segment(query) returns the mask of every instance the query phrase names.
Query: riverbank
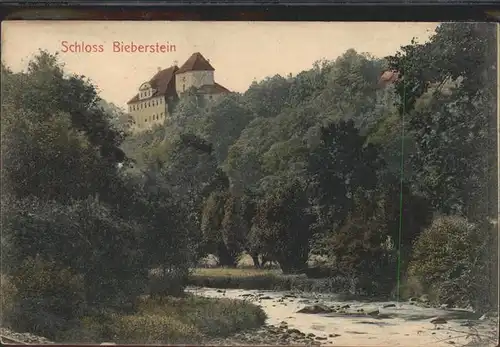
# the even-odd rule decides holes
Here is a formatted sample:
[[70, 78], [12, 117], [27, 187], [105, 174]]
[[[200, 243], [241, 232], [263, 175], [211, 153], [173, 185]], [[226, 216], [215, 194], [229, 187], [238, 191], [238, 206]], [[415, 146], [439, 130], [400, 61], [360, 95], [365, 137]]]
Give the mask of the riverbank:
[[[2, 327], [6, 337], [21, 341], [47, 343], [51, 341], [57, 343], [90, 343], [113, 342], [119, 344], [182, 344], [205, 343], [214, 340], [222, 340], [248, 330], [255, 330], [263, 326], [267, 318], [263, 310], [253, 303], [245, 301], [227, 298], [213, 298], [197, 296], [188, 293], [183, 297], [169, 297], [151, 298], [146, 296], [139, 300], [134, 311], [127, 314], [114, 312], [100, 312], [90, 316], [83, 316], [78, 321], [64, 329], [28, 333]], [[47, 336], [43, 338], [36, 335]]]
[[215, 268], [199, 268], [194, 270], [188, 281], [189, 286], [198, 287], [226, 289], [265, 290], [292, 291], [322, 293], [343, 292], [347, 291], [349, 285], [345, 279], [340, 277], [316, 279], [309, 278], [305, 275], [283, 275], [280, 270], [270, 269]]
[[[346, 301], [335, 295], [303, 294], [287, 292], [233, 289], [189, 288], [188, 292], [205, 297], [238, 299], [256, 304], [264, 310], [268, 317], [266, 326], [256, 331], [238, 335], [224, 343], [246, 344], [299, 344], [303, 345], [318, 344], [380, 346], [384, 345], [399, 346], [417, 346], [430, 345], [439, 347], [452, 345], [463, 346], [496, 346], [497, 320], [478, 316], [472, 312], [464, 310], [452, 310], [423, 307], [411, 303]], [[438, 316], [443, 324], [435, 325], [430, 321]]]

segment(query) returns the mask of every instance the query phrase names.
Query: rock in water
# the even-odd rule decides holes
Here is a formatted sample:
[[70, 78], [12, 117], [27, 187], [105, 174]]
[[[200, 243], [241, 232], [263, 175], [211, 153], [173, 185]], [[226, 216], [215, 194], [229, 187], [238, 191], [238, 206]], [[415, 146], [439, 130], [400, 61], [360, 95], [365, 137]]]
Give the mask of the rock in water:
[[333, 310], [326, 306], [322, 305], [314, 305], [310, 306], [307, 306], [296, 312], [298, 313], [313, 314], [324, 313], [331, 313]]
[[448, 323], [447, 320], [441, 317], [436, 317], [438, 318], [431, 319], [430, 323], [434, 324], [435, 328], [436, 327], [439, 325], [443, 325]]

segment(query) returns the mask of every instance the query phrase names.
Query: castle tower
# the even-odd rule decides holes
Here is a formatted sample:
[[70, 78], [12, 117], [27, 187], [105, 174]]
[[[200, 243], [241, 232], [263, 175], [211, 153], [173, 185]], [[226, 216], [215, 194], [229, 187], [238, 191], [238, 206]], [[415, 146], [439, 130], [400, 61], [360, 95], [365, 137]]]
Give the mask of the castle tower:
[[202, 56], [200, 52], [196, 52], [182, 65], [176, 73], [175, 82], [177, 94], [180, 95], [193, 87], [197, 89], [203, 86], [210, 86], [215, 84], [214, 77], [214, 73], [215, 69], [210, 65], [209, 61]]

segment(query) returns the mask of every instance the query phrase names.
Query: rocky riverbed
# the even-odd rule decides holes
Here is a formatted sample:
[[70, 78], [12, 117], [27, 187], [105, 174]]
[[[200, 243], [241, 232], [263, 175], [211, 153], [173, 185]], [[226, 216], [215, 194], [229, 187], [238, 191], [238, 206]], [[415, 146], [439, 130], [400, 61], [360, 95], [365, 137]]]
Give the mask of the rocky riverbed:
[[388, 302], [377, 302], [345, 301], [334, 295], [321, 295], [245, 290], [222, 290], [203, 288], [190, 288], [189, 291], [197, 295], [217, 298], [222, 297], [252, 301], [263, 309], [268, 315], [267, 324], [262, 329], [238, 335], [232, 338], [213, 342], [219, 344], [274, 344], [281, 345], [288, 344], [313, 345], [414, 346], [479, 346], [483, 347], [496, 346], [496, 342], [498, 319], [485, 316], [480, 317], [472, 311], [430, 307], [416, 300], [404, 303]]
[[[212, 345], [316, 345], [371, 346], [451, 346], [488, 347], [497, 345], [498, 329], [498, 317], [480, 316], [470, 311], [428, 307], [418, 300], [404, 303], [388, 302], [378, 302], [346, 301], [335, 295], [317, 295], [309, 293], [296, 293], [247, 290], [227, 290], [200, 288], [191, 288], [187, 291], [197, 295], [215, 298], [230, 298], [250, 301], [261, 307], [268, 315], [267, 324], [258, 330], [241, 333], [229, 338], [211, 340], [205, 342]], [[0, 334], [23, 343], [50, 344], [48, 339], [27, 333], [21, 333], [1, 328]]]

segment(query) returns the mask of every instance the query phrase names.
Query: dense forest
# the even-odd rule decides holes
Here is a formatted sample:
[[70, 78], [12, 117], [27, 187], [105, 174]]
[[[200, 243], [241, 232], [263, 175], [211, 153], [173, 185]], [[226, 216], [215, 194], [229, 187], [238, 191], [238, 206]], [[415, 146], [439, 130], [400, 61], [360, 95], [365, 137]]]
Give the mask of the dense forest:
[[[66, 74], [56, 56], [41, 51], [24, 73], [15, 73], [2, 65], [2, 274], [10, 279], [13, 292], [3, 317], [21, 329], [47, 332], [64, 329], [82, 317], [103, 309], [132, 310], [135, 298], [149, 290], [152, 295], [181, 295], [191, 270], [204, 255], [215, 254], [221, 266], [234, 267], [243, 253], [251, 256], [256, 267], [261, 267], [263, 257], [277, 262], [284, 274], [307, 273], [310, 257], [318, 257], [327, 276], [341, 276], [361, 294], [393, 296], [429, 294], [433, 301], [484, 310], [496, 305], [497, 257], [496, 47], [494, 26], [485, 24], [441, 24], [427, 43], [410, 42], [392, 56], [377, 58], [350, 49], [334, 61], [318, 61], [313, 67], [294, 76], [274, 76], [252, 84], [245, 93], [232, 93], [213, 104], [206, 104], [192, 92], [180, 100], [164, 125], [137, 135], [130, 134], [127, 114], [100, 99], [94, 86], [83, 76]], [[160, 269], [165, 279], [161, 287], [147, 288], [150, 269]], [[380, 81], [384, 71], [395, 71], [398, 78], [390, 83]]]

